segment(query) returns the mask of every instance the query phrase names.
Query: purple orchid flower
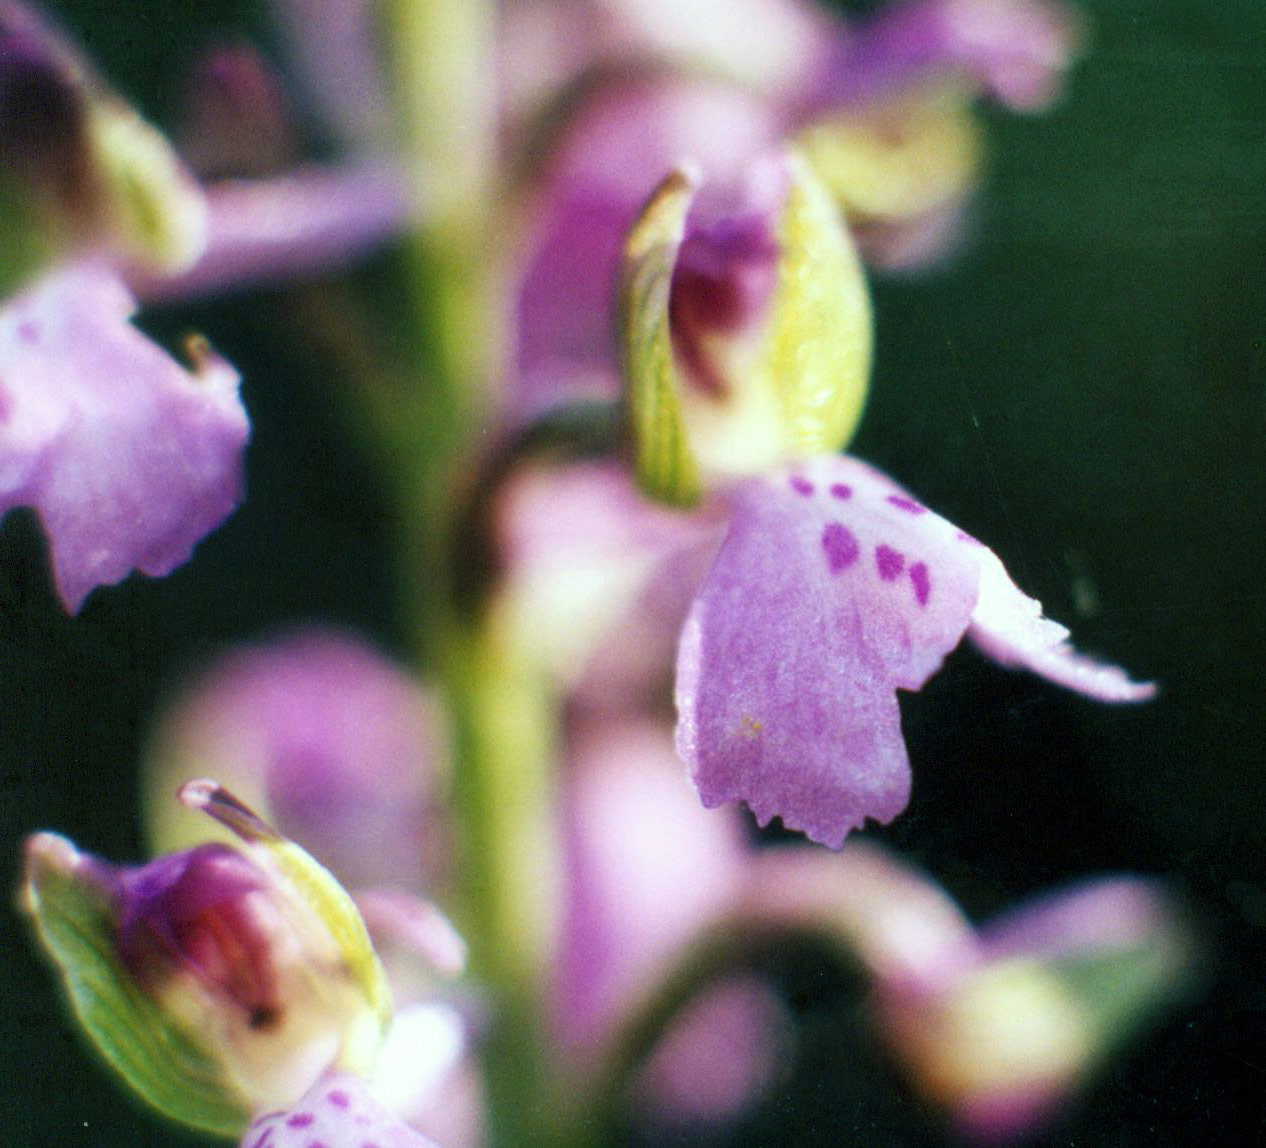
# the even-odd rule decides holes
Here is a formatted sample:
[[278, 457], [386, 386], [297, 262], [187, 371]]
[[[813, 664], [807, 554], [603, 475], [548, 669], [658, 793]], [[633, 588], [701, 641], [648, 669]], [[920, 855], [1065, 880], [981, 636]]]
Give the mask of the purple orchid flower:
[[[179, 797], [189, 808], [206, 812], [239, 839], [236, 845], [210, 841], [137, 867], [118, 867], [81, 853], [62, 837], [41, 833], [29, 841], [25, 902], [49, 951], [61, 968], [80, 1019], [107, 1058], [146, 1099], [175, 1119], [217, 1132], [238, 1132], [254, 1119], [243, 1143], [284, 1143], [302, 1129], [330, 1136], [329, 1143], [430, 1144], [412, 1125], [427, 1122], [451, 1132], [450, 1146], [476, 1143], [478, 1091], [448, 1096], [449, 1085], [464, 1086], [456, 1068], [465, 1049], [465, 1025], [453, 1008], [425, 999], [394, 1003], [367, 925], [385, 941], [385, 951], [407, 948], [427, 965], [431, 980], [461, 972], [465, 954], [459, 938], [437, 910], [403, 894], [369, 893], [363, 918], [349, 895], [324, 868], [216, 783], [200, 781], [183, 785]], [[443, 1120], [433, 1121], [437, 1091], [444, 1095]]]
[[[1042, 616], [1040, 604], [1018, 590], [993, 552], [930, 510], [881, 473], [853, 458], [827, 456], [740, 482], [691, 515], [645, 505], [620, 465], [591, 463], [521, 479], [507, 491], [501, 539], [515, 575], [502, 592], [519, 603], [511, 618], [575, 618], [565, 647], [549, 640], [549, 627], [532, 628], [541, 657], [584, 709], [625, 710], [654, 699], [664, 686], [676, 641], [677, 746], [708, 806], [744, 801], [763, 823], [773, 817], [834, 848], [868, 817], [887, 822], [901, 812], [909, 798], [910, 766], [901, 733], [897, 691], [919, 689], [965, 636], [1001, 665], [1024, 668], [1089, 697], [1108, 702], [1144, 701], [1156, 687], [1130, 681], [1121, 671], [1075, 654], [1064, 627]], [[593, 612], [582, 606], [593, 571], [614, 570], [623, 578]]]
[[450, 834], [443, 802], [447, 770], [444, 724], [437, 706], [415, 680], [359, 639], [338, 631], [306, 626], [259, 645], [233, 649], [209, 666], [181, 692], [154, 732], [147, 756], [150, 837], [157, 850], [186, 849], [208, 839], [208, 822], [171, 803], [168, 794], [192, 771], [213, 771], [267, 815], [286, 835], [319, 857], [352, 895], [386, 973], [396, 1010], [372, 1069], [373, 1093], [409, 1125], [451, 1148], [479, 1143], [482, 1096], [471, 1056], [471, 1017], [441, 993], [441, 985], [465, 971], [466, 948], [450, 921], [428, 898], [444, 893], [450, 881]]
[[238, 376], [231, 366], [201, 343], [191, 344], [194, 370], [185, 369], [131, 325], [136, 303], [112, 271], [95, 263], [83, 263], [52, 274], [0, 307], [0, 445], [5, 459], [0, 471], [0, 513], [19, 506], [35, 506], [48, 535], [57, 589], [68, 608], [75, 612], [94, 587], [120, 581], [135, 568], [154, 576], [165, 575], [188, 559], [198, 540], [221, 523], [239, 501], [242, 486], [241, 455], [249, 434], [248, 420], [237, 396]]
[[965, 1136], [979, 1143], [998, 1144], [1029, 1137], [1048, 1126], [1072, 1102], [1088, 1075], [1159, 1007], [1183, 996], [1194, 972], [1196, 948], [1160, 886], [1142, 878], [1114, 877], [1085, 882], [1039, 898], [988, 923], [976, 933], [969, 963], [932, 994], [880, 986], [873, 1005], [891, 1048], [923, 1091], [946, 1109]]
[[0, 511], [33, 506], [47, 531], [56, 586], [67, 608], [76, 612], [93, 588], [123, 580], [134, 569], [163, 576], [188, 559], [196, 543], [225, 519], [242, 497], [241, 457], [250, 430], [233, 369], [201, 343], [193, 344], [190, 373], [134, 328], [135, 297], [170, 298], [327, 269], [379, 243], [398, 230], [411, 211], [396, 175], [381, 163], [338, 170], [305, 170], [274, 180], [199, 188], [155, 131], [108, 91], [56, 32], [23, 5], [7, 0], [0, 8], [0, 191], [6, 207], [0, 238], [7, 296], [0, 305], [0, 434], [7, 461], [0, 475]]
[[[667, 734], [653, 720], [606, 717], [573, 721], [568, 779], [568, 894], [563, 957], [555, 987], [559, 1041], [568, 1052], [569, 1071], [583, 1080], [677, 969], [696, 967], [698, 946], [717, 929], [732, 933], [818, 935], [832, 939], [866, 972], [878, 1031], [912, 1080], [974, 1140], [997, 1143], [1028, 1135], [1058, 1113], [1100, 1062], [1151, 1014], [1178, 996], [1192, 969], [1193, 944], [1164, 891], [1154, 882], [1125, 876], [1092, 880], [1045, 896], [975, 929], [942, 888], [873, 843], [851, 841], [837, 855], [803, 847], [753, 848], [733, 814], [703, 819], [672, 756]], [[752, 974], [719, 968], [667, 1025], [629, 1087], [638, 1117], [662, 1129], [733, 1120], [769, 1094], [792, 1047], [790, 1019], [767, 983]]]
[[906, 806], [911, 781], [895, 691], [920, 689], [965, 635], [1002, 665], [1024, 667], [1087, 696], [1111, 703], [1151, 698], [1155, 686], [1131, 682], [1120, 670], [1082, 658], [1067, 645], [1068, 630], [1042, 617], [1040, 604], [1021, 594], [993, 552], [926, 508], [879, 472], [852, 458], [824, 458], [739, 485], [732, 493], [729, 531], [685, 623], [677, 663], [678, 746], [708, 806], [741, 799], [763, 823], [773, 817], [836, 849], [868, 816], [887, 822]]
[[[517, 299], [520, 417], [530, 417], [557, 402], [614, 396], [619, 375], [612, 353], [612, 298], [622, 238], [663, 173], [689, 161], [713, 184], [733, 183], [757, 156], [788, 140], [801, 140], [857, 230], [863, 253], [880, 266], [922, 266], [947, 252], [961, 233], [965, 207], [979, 164], [979, 135], [966, 119], [963, 92], [989, 93], [1016, 109], [1032, 110], [1052, 101], [1075, 52], [1074, 22], [1061, 5], [1023, 0], [936, 0], [895, 5], [862, 24], [844, 26], [794, 3], [760, 3], [765, 39], [799, 60], [796, 68], [775, 67], [768, 76], [743, 67], [745, 39], [705, 5], [632, 2], [594, 6], [606, 22], [582, 7], [599, 29], [574, 72], [624, 59], [605, 85], [597, 85], [563, 123], [543, 164], [531, 203]], [[645, 58], [710, 65], [640, 71], [627, 63]]]

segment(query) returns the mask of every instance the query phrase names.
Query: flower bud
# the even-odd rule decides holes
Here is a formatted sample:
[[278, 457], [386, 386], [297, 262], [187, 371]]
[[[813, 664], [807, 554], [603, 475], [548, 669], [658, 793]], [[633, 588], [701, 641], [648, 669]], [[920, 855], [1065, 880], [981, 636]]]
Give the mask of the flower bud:
[[944, 81], [881, 97], [867, 104], [817, 120], [800, 133], [799, 145], [837, 202], [869, 264], [889, 269], [907, 269], [931, 262], [954, 247], [969, 198], [979, 178], [984, 152], [982, 130], [972, 106], [972, 91], [964, 85]]
[[240, 1133], [254, 1113], [292, 1104], [328, 1069], [367, 1073], [391, 1010], [385, 981], [362, 922], [348, 895], [310, 856], [280, 836], [214, 782], [193, 782], [181, 789], [181, 800], [233, 829], [243, 843], [239, 848], [214, 842], [137, 867], [116, 867], [86, 854], [57, 834], [39, 834], [28, 841], [24, 906], [64, 978], [74, 1010], [103, 1055], [143, 1097], [169, 1116], [196, 1127], [231, 1135]]
[[622, 300], [626, 387], [636, 448], [639, 481], [647, 494], [671, 504], [691, 505], [711, 486], [762, 472], [789, 460], [836, 452], [848, 440], [860, 416], [869, 373], [872, 337], [869, 300], [856, 251], [823, 184], [802, 157], [793, 153], [753, 164], [745, 185], [733, 196], [709, 187], [699, 194], [696, 179], [681, 171], [664, 180], [647, 205], [626, 242]]
[[923, 1091], [950, 1111], [963, 1131], [977, 1141], [998, 1142], [1028, 1135], [1045, 1124], [1091, 1072], [1157, 1014], [1183, 994], [1193, 974], [1195, 945], [1171, 902], [1158, 887], [1142, 879], [1120, 878], [1095, 881], [1042, 899], [987, 926], [978, 934], [978, 961], [935, 993], [882, 992], [876, 1002], [889, 1043]]

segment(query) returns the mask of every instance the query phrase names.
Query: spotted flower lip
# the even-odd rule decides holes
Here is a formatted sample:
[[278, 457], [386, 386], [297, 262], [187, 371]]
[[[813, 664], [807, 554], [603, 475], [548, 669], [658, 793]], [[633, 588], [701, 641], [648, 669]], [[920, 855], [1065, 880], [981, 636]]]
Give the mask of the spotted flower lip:
[[332, 1073], [322, 1077], [291, 1109], [267, 1113], [257, 1118], [241, 1141], [241, 1148], [310, 1148], [314, 1145], [325, 1145], [331, 1148], [435, 1148], [434, 1142], [408, 1126], [401, 1118], [377, 1101], [363, 1079], [346, 1073]]
[[678, 747], [707, 806], [743, 800], [763, 824], [776, 816], [814, 840], [836, 848], [869, 817], [885, 823], [900, 813], [909, 799], [910, 777], [896, 690], [919, 690], [966, 634], [1002, 664], [1025, 667], [1101, 702], [1142, 701], [1154, 695], [1155, 686], [1132, 682], [1121, 670], [1080, 657], [1066, 644], [1067, 630], [1041, 616], [1041, 606], [1018, 591], [993, 552], [923, 506], [885, 476], [857, 459], [823, 458], [740, 485], [732, 493], [730, 528], [683, 629], [677, 660]]
[[165, 575], [187, 560], [198, 541], [227, 518], [242, 494], [242, 455], [250, 429], [238, 395], [238, 376], [230, 365], [201, 344], [195, 345], [193, 371], [185, 369], [130, 323], [137, 305], [111, 270], [90, 262], [50, 274], [0, 309], [0, 513], [21, 506], [34, 506], [47, 532], [57, 588], [66, 607], [74, 613], [94, 587], [121, 582], [133, 569], [155, 576]]

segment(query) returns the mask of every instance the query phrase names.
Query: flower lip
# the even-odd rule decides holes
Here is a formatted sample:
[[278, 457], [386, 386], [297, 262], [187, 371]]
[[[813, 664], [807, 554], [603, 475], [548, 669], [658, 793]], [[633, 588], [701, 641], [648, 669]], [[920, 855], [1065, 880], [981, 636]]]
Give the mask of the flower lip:
[[778, 815], [786, 825], [835, 848], [868, 818], [888, 822], [905, 808], [911, 781], [895, 691], [920, 689], [966, 635], [1003, 665], [1022, 667], [1102, 702], [1138, 702], [1153, 696], [1155, 686], [1134, 682], [1121, 670], [1081, 656], [1067, 643], [1068, 630], [1043, 616], [1040, 604], [1018, 590], [993, 552], [914, 500], [887, 477], [855, 459], [823, 457], [740, 484], [732, 492], [730, 529], [684, 625], [677, 661], [678, 746], [707, 806], [744, 800], [763, 824]]

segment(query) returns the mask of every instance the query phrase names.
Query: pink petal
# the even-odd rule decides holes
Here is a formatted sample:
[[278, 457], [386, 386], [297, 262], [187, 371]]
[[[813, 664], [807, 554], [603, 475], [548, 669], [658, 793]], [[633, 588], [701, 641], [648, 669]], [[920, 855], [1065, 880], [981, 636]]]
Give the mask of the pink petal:
[[879, 472], [854, 459], [827, 458], [737, 488], [730, 530], [683, 630], [678, 659], [678, 744], [707, 806], [744, 800], [763, 824], [773, 817], [834, 848], [868, 817], [887, 822], [905, 807], [911, 782], [895, 690], [918, 690], [970, 628], [977, 642], [1006, 664], [1023, 665], [1102, 701], [1150, 697], [1151, 687], [1132, 684], [1120, 671], [1081, 659], [1062, 643], [1068, 632], [1041, 617], [1040, 606], [1015, 589], [994, 554], [918, 503]]
[[203, 821], [168, 801], [170, 792], [190, 776], [209, 771], [264, 811], [280, 830], [313, 853], [351, 889], [380, 885], [415, 891], [439, 876], [445, 843], [436, 807], [445, 761], [440, 719], [419, 683], [361, 640], [339, 631], [310, 627], [295, 630], [266, 644], [235, 649], [211, 665], [167, 716], [148, 753], [151, 817], [158, 849], [183, 847], [206, 836]]
[[613, 1026], [643, 1000], [702, 930], [719, 918], [738, 890], [745, 850], [741, 826], [731, 818], [708, 813], [700, 807], [665, 735], [655, 723], [606, 721], [573, 730], [574, 760], [570, 763], [566, 785], [567, 896], [563, 940], [555, 985], [555, 1030], [562, 1046], [572, 1057], [588, 1055], [612, 1035]]
[[1025, 956], [1053, 960], [1071, 956], [1176, 944], [1182, 933], [1170, 898], [1158, 882], [1138, 877], [1124, 876], [1091, 880], [1038, 897], [990, 921], [980, 932], [980, 940], [988, 960]]
[[844, 99], [863, 100], [879, 93], [937, 78], [962, 74], [1014, 111], [1035, 111], [1046, 107], [1058, 97], [1065, 74], [1075, 58], [1080, 37], [1076, 13], [1056, 0], [914, 0], [890, 6], [846, 40], [837, 60], [833, 82], [826, 85], [820, 98], [825, 105]]
[[661, 693], [667, 685], [677, 635], [694, 590], [721, 535], [722, 526], [709, 511], [686, 514], [650, 504], [640, 495], [627, 468], [613, 462], [582, 462], [563, 467], [524, 467], [506, 483], [498, 497], [495, 528], [507, 578], [506, 595], [513, 603], [512, 618], [528, 648], [577, 703], [606, 710], [624, 709]]
[[370, 1094], [365, 1081], [355, 1076], [333, 1073], [322, 1077], [292, 1109], [260, 1116], [251, 1126], [241, 1142], [241, 1148], [434, 1148], [433, 1142], [411, 1128], [401, 1119], [383, 1106]]
[[776, 993], [755, 975], [734, 975], [708, 988], [675, 1017], [638, 1077], [636, 1103], [645, 1120], [664, 1134], [698, 1124], [718, 1125], [736, 1120], [772, 1092], [791, 1046], [792, 1022]]
[[754, 852], [744, 879], [738, 920], [758, 928], [816, 930], [845, 941], [880, 990], [925, 999], [949, 987], [980, 959], [972, 927], [945, 891], [928, 877], [880, 847], [857, 839], [836, 855], [796, 845]]
[[1069, 631], [1061, 625], [1042, 616], [1040, 603], [1024, 595], [1012, 582], [996, 556], [984, 549], [978, 602], [968, 633], [975, 645], [1001, 665], [1027, 668], [1065, 687], [1105, 702], [1130, 702], [1148, 700], [1158, 692], [1155, 683], [1135, 683], [1120, 668], [1081, 655], [1068, 643]]
[[50, 275], [0, 309], [0, 511], [24, 505], [36, 508], [48, 535], [55, 577], [63, 602], [74, 612], [94, 587], [119, 582], [134, 569], [163, 576], [188, 559], [197, 542], [226, 518], [241, 497], [241, 457], [250, 429], [238, 396], [238, 376], [227, 362], [204, 350], [190, 373], [128, 322], [137, 308], [127, 289], [109, 270], [86, 263]]
[[209, 214], [207, 248], [193, 266], [178, 275], [157, 275], [137, 269], [128, 276], [138, 294], [148, 302], [195, 297], [253, 284], [270, 284], [332, 271], [370, 253], [402, 232], [410, 221], [412, 210], [403, 174], [390, 163], [364, 163], [354, 167], [301, 169], [286, 176], [257, 180], [225, 180], [210, 186], [206, 193]]

